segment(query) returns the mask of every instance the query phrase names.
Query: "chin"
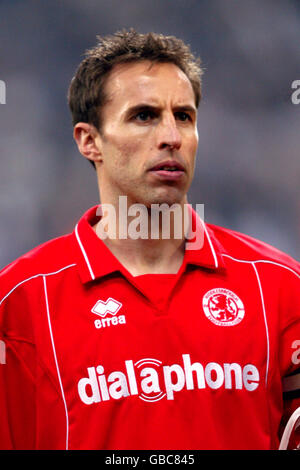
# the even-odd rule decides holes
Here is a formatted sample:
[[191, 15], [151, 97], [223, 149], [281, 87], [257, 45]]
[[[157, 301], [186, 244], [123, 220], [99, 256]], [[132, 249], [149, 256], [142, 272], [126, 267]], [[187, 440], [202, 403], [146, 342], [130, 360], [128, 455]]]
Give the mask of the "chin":
[[170, 195], [162, 195], [154, 197], [145, 202], [146, 207], [150, 208], [152, 204], [162, 205], [163, 204], [168, 204], [166, 205], [171, 206], [174, 204], [182, 204], [186, 199], [185, 195], [174, 195], [168, 194]]

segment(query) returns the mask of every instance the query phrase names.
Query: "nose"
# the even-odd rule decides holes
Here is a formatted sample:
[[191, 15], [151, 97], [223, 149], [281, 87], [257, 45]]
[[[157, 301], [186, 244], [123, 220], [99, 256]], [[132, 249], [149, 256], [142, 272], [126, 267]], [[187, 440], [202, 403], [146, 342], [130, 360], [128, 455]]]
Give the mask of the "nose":
[[157, 132], [157, 142], [159, 150], [166, 149], [173, 149], [177, 150], [181, 147], [182, 139], [181, 135], [176, 124], [175, 116], [171, 116], [167, 115], [169, 116], [164, 117], [158, 125]]

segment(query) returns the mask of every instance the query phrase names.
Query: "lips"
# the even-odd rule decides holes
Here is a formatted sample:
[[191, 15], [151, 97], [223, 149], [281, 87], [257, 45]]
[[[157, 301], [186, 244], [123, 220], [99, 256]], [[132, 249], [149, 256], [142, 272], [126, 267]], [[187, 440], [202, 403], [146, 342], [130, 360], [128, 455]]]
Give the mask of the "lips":
[[172, 160], [167, 160], [169, 161], [165, 161], [161, 162], [153, 167], [149, 170], [154, 176], [163, 181], [176, 181], [182, 178], [185, 172], [184, 168], [181, 164], [176, 161]]
[[160, 163], [151, 168], [150, 171], [167, 171], [171, 172], [178, 171], [182, 172], [184, 171], [184, 167], [179, 163], [176, 161], [172, 160], [168, 160]]

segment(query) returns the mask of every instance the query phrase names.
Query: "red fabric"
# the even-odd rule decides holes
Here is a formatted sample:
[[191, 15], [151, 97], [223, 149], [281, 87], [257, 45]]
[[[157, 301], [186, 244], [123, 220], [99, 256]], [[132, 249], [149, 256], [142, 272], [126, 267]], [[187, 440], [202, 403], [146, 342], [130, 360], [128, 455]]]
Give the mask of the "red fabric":
[[157, 275], [131, 276], [106, 247], [91, 228], [96, 219], [96, 207], [85, 214], [72, 234], [51, 241], [34, 249], [0, 272], [0, 339], [5, 346], [6, 355], [0, 366], [0, 448], [8, 449], [278, 449], [280, 421], [298, 403], [296, 397], [284, 407], [282, 379], [300, 369], [293, 345], [300, 337], [299, 263], [270, 246], [239, 233], [207, 224], [202, 249], [186, 251], [183, 264], [177, 275]]

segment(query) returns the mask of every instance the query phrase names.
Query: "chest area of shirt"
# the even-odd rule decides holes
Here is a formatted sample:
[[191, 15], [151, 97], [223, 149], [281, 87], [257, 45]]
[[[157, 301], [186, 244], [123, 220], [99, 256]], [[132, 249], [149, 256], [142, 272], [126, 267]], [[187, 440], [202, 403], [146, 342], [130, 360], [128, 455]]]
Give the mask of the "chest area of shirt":
[[157, 284], [155, 295], [151, 296], [151, 291], [140, 290], [122, 278], [109, 279], [98, 283], [89, 288], [80, 288], [69, 291], [69, 295], [58, 295], [56, 286], [49, 282], [47, 286], [48, 308], [47, 326], [52, 337], [56, 353], [62, 359], [63, 367], [76, 373], [90, 366], [100, 365], [105, 369], [114, 370], [132, 361], [133, 365], [150, 359], [159, 364], [172, 364], [181, 361], [183, 367], [184, 355], [189, 355], [190, 360], [204, 363], [236, 363], [241, 365], [249, 363], [264, 364], [266, 360], [269, 330], [266, 308], [260, 287], [254, 274], [246, 266], [238, 274], [230, 273], [225, 276], [196, 270], [182, 277], [166, 295], [165, 290], [168, 286], [162, 284], [160, 293]]
[[[146, 291], [130, 284], [125, 278], [107, 279], [89, 286], [75, 285], [68, 290], [49, 279], [45, 281], [44, 290], [47, 300], [44, 307], [39, 310], [40, 331], [36, 332], [38, 353], [56, 386], [57, 391], [61, 390], [71, 417], [81, 410], [83, 423], [96, 411], [108, 416], [120, 405], [125, 410], [134, 405], [149, 417], [153, 408], [165, 410], [174, 402], [182, 404], [182, 408], [195, 406], [200, 400], [219, 400], [222, 405], [224, 396], [231, 400], [231, 406], [235, 406], [235, 396], [242, 396], [251, 401], [255, 396], [263, 394], [269, 366], [270, 347], [265, 307], [255, 274], [246, 269], [226, 276], [200, 270], [194, 270], [181, 277], [167, 295], [151, 295], [151, 289]], [[38, 393], [43, 397], [43, 389], [38, 387]], [[169, 287], [162, 284], [162, 290]]]

